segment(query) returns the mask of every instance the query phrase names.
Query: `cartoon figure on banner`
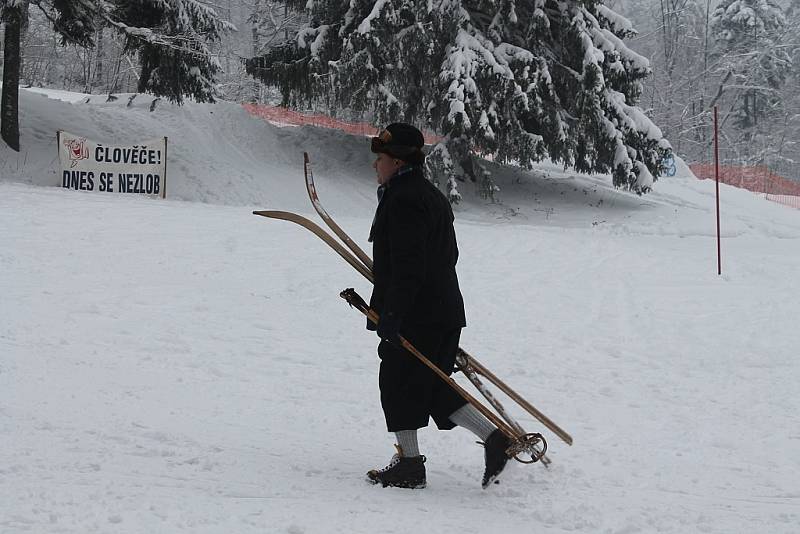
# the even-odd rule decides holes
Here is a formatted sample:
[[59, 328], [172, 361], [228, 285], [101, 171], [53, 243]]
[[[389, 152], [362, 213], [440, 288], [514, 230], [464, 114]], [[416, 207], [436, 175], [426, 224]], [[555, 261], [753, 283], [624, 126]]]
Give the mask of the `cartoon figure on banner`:
[[86, 141], [85, 137], [80, 139], [65, 139], [64, 144], [69, 151], [69, 158], [71, 162], [70, 167], [71, 168], [75, 167], [79, 161], [84, 160], [89, 158], [89, 150], [86, 145]]

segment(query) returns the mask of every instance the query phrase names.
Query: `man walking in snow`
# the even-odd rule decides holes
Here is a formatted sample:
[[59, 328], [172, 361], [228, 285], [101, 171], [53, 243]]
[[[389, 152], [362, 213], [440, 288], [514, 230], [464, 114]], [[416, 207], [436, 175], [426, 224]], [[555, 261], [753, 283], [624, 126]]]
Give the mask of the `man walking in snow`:
[[398, 450], [387, 467], [367, 472], [368, 480], [372, 483], [405, 488], [421, 488], [426, 486], [425, 459], [419, 452], [417, 429], [427, 426], [430, 416], [441, 430], [448, 430], [458, 425], [470, 430], [484, 442], [485, 470], [482, 482], [484, 489], [500, 474], [508, 459], [505, 451], [510, 444], [509, 439], [452, 388], [400, 345], [398, 338], [400, 334], [448, 375], [453, 371], [461, 330], [466, 325], [463, 301], [455, 269], [458, 252], [453, 222], [454, 218], [448, 199], [423, 175], [423, 135], [416, 127], [395, 122], [372, 139], [371, 150], [377, 155], [373, 165], [377, 174], [379, 202], [368, 240], [373, 243], [374, 286], [369, 306], [381, 316], [377, 328], [368, 321], [368, 328], [376, 331], [381, 339], [378, 349], [380, 360], [379, 384], [382, 405], [388, 430], [396, 434]]

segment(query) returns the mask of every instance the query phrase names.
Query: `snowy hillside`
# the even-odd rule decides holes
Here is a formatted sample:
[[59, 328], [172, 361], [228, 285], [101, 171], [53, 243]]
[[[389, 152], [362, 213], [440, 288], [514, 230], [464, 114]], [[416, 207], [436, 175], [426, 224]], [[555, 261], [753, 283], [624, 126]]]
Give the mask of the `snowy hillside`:
[[[428, 457], [428, 489], [417, 491], [378, 488], [364, 483], [365, 470], [386, 464], [393, 451], [378, 400], [376, 336], [364, 330], [362, 317], [337, 296], [347, 286], [368, 297], [370, 285], [315, 238], [294, 224], [252, 216], [252, 209], [283, 209], [312, 213], [302, 182], [302, 151], [312, 154], [319, 193], [328, 211], [364, 248], [374, 205], [374, 182], [367, 140], [310, 128], [277, 128], [247, 115], [237, 104], [171, 106], [161, 102], [151, 114], [149, 98], [69, 103], [22, 90], [22, 154], [0, 148], [0, 467], [0, 533], [346, 533], [633, 532], [794, 533], [800, 521], [800, 411], [797, 318], [799, 314], [800, 212], [733, 188], [722, 186], [723, 276], [717, 276], [713, 184], [683, 172], [641, 197], [613, 190], [608, 177], [576, 176], [557, 168], [498, 171], [499, 203], [489, 203], [461, 188], [467, 202], [457, 208], [461, 282], [469, 316], [461, 344], [575, 437], [570, 448], [519, 410], [512, 410], [526, 429], [546, 434], [552, 466], [511, 464], [498, 485], [481, 491], [482, 450], [466, 430], [420, 432], [421, 451]], [[170, 138], [167, 201], [40, 187], [57, 184], [55, 134], [58, 128], [120, 144], [165, 135]]]

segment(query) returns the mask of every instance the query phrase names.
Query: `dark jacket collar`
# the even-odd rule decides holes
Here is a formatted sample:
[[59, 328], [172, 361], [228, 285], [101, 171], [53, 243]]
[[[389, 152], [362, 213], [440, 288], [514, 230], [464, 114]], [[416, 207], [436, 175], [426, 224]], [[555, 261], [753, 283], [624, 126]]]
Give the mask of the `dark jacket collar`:
[[393, 182], [416, 171], [420, 170], [420, 166], [418, 165], [409, 164], [401, 167], [383, 184], [377, 188], [377, 196], [379, 204], [386, 190], [391, 187]]
[[417, 171], [421, 172], [421, 167], [418, 165], [406, 165], [399, 168], [385, 183], [380, 185], [377, 189], [378, 206], [374, 215], [369, 235], [368, 242], [372, 242], [374, 237], [374, 228], [377, 217], [378, 210], [380, 209], [384, 196], [386, 192], [396, 180], [401, 179], [408, 178]]

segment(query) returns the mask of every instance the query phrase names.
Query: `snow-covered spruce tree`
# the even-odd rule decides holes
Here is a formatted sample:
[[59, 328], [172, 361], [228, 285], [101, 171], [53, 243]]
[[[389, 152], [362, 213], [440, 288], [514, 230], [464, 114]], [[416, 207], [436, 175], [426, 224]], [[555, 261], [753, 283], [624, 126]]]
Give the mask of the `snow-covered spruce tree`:
[[[28, 18], [29, 0], [0, 0], [0, 22], [5, 26], [3, 52], [3, 85], [0, 100], [0, 135], [9, 147], [16, 151], [20, 151], [18, 108], [20, 72], [22, 61], [21, 46], [22, 32]], [[56, 32], [60, 36], [62, 44], [72, 43], [84, 46], [91, 46], [94, 27], [93, 22], [97, 7], [94, 0], [54, 0], [50, 2], [32, 2], [44, 12]]]
[[0, 18], [5, 25], [4, 66], [4, 82], [0, 110], [2, 139], [13, 149], [19, 150], [18, 103], [19, 66], [21, 62], [20, 31], [30, 6], [35, 6], [51, 24], [54, 30], [61, 38], [62, 44], [72, 43], [87, 47], [93, 45], [92, 38], [97, 28], [104, 25], [113, 27], [125, 36], [126, 49], [139, 55], [141, 70], [138, 90], [167, 98], [180, 103], [187, 94], [199, 101], [213, 101], [214, 77], [220, 66], [208, 45], [220, 38], [222, 32], [232, 28], [230, 24], [221, 20], [213, 10], [197, 0], [0, 0]]
[[773, 0], [721, 0], [711, 17], [712, 29], [717, 47], [715, 52], [721, 69], [731, 77], [738, 93], [735, 111], [735, 123], [743, 132], [743, 140], [750, 140], [759, 124], [775, 114], [781, 103], [780, 90], [792, 69], [791, 59], [786, 44], [782, 42], [786, 32], [786, 19], [782, 8]]
[[128, 50], [138, 52], [141, 68], [138, 91], [165, 97], [172, 101], [180, 103], [186, 94], [200, 102], [213, 102], [213, 83], [220, 66], [209, 47], [209, 43], [220, 39], [221, 33], [233, 27], [220, 18], [214, 10], [198, 0], [128, 0], [111, 2], [106, 18], [107, 22], [126, 35]]
[[247, 71], [268, 84], [281, 87], [285, 105], [304, 105], [369, 112], [378, 125], [399, 119], [432, 128], [444, 136], [428, 158], [447, 182], [453, 198], [457, 198], [454, 176], [465, 176], [480, 183], [487, 194], [494, 191], [488, 173], [474, 155], [476, 151], [504, 162], [515, 161], [527, 167], [546, 157], [582, 172], [611, 172], [614, 184], [641, 193], [649, 190], [670, 147], [659, 130], [636, 105], [641, 91], [640, 81], [649, 73], [649, 61], [627, 48], [622, 39], [635, 34], [630, 23], [597, 0], [534, 0], [519, 2], [512, 0], [393, 0], [363, 1], [311, 0], [292, 4], [305, 6], [310, 20], [290, 40], [247, 62]]

